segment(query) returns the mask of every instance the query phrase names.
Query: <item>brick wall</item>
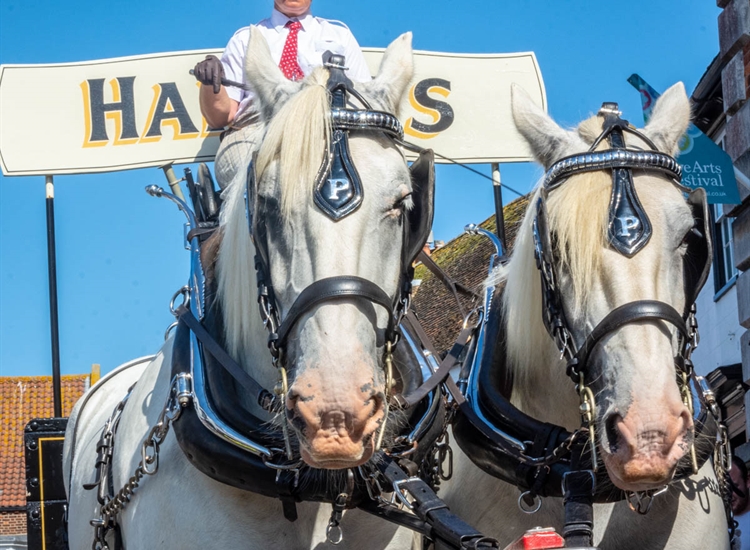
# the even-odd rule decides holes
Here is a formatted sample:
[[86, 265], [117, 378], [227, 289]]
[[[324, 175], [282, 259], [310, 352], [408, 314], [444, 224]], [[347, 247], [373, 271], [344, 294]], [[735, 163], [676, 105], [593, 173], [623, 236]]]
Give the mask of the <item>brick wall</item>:
[[27, 530], [27, 523], [25, 511], [20, 511], [16, 512], [0, 512], [0, 535], [15, 535], [26, 534]]

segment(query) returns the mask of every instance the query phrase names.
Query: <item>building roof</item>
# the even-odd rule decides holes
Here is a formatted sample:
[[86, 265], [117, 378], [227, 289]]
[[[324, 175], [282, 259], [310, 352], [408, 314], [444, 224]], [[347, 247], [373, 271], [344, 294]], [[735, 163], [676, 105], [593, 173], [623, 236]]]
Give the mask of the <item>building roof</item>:
[[[0, 377], [0, 453], [0, 508], [26, 506], [24, 442], [24, 427], [32, 418], [49, 418], [54, 416], [54, 408], [52, 382], [52, 376], [40, 377]], [[87, 375], [69, 375], [61, 377], [61, 394], [63, 415], [68, 417], [74, 404], [89, 386], [91, 378]]]
[[[463, 320], [454, 297], [436, 277], [422, 264], [415, 269], [415, 279], [421, 280], [412, 301], [412, 305], [423, 327], [432, 340], [438, 352], [448, 351], [461, 330]], [[482, 284], [488, 274], [489, 259], [494, 252], [494, 247], [486, 237], [463, 234], [450, 241], [444, 246], [432, 252], [431, 257], [450, 277], [467, 288], [478, 292], [481, 296]], [[503, 207], [507, 247], [511, 249], [528, 203], [528, 197], [524, 196]], [[475, 306], [470, 295], [459, 292], [465, 310], [470, 311]], [[494, 233], [496, 229], [494, 214], [479, 225], [483, 228]]]
[[706, 69], [694, 91], [691, 97], [693, 122], [703, 132], [712, 137], [725, 117], [723, 103], [722, 70], [726, 64], [717, 55]]

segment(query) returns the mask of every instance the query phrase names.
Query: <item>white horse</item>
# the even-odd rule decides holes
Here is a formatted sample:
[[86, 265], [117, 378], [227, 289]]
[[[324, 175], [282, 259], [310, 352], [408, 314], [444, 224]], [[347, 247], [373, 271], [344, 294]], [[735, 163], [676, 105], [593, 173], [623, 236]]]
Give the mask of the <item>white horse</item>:
[[[326, 150], [332, 146], [327, 68], [318, 68], [302, 82], [289, 82], [274, 63], [260, 33], [252, 32], [245, 69], [267, 127], [255, 165], [257, 179], [254, 215], [266, 216], [268, 269], [282, 320], [303, 290], [323, 278], [354, 275], [373, 282], [391, 298], [399, 294], [405, 217], [411, 206], [412, 180], [402, 152], [381, 132], [352, 132], [349, 147], [365, 193], [357, 211], [335, 223], [313, 204], [313, 186]], [[387, 412], [384, 367], [384, 329], [388, 320], [385, 309], [356, 297], [310, 306], [291, 329], [282, 359], [288, 370], [288, 391], [283, 401], [294, 448], [309, 466], [332, 472], [323, 482], [332, 484], [344, 477], [338, 470], [355, 468], [371, 459]], [[126, 550], [208, 548], [327, 548], [326, 532], [332, 506], [311, 502], [297, 503], [298, 520], [286, 521], [279, 500], [223, 484], [198, 471], [181, 450], [172, 429], [158, 448], [158, 473], [144, 477], [117, 518]], [[96, 491], [82, 489], [95, 480], [96, 444], [105, 422], [132, 384], [136, 383], [123, 410], [115, 440], [111, 480], [116, 493], [139, 467], [142, 445], [160, 415], [170, 391], [173, 337], [169, 339], [156, 356], [128, 364], [105, 377], [74, 409], [67, 429], [64, 467], [69, 498], [69, 536], [71, 549], [90, 548], [95, 532], [88, 522], [99, 514]], [[244, 185], [226, 190], [219, 234], [203, 248], [202, 262], [209, 277], [215, 272], [226, 334], [223, 339], [231, 356], [266, 389], [281, 383], [267, 347], [268, 332], [258, 312], [255, 251], [248, 228]], [[375, 80], [356, 87], [375, 109], [395, 113], [413, 75], [411, 34], [404, 34], [388, 47]], [[403, 548], [411, 545], [412, 534], [358, 510], [346, 511], [341, 524], [344, 536], [340, 548]], [[255, 403], [248, 403], [255, 414], [271, 423], [282, 423]]]
[[[717, 550], [729, 548], [725, 513], [711, 459], [694, 476], [672, 482], [678, 460], [688, 460], [694, 422], [675, 381], [676, 331], [672, 325], [653, 320], [624, 325], [601, 340], [591, 353], [586, 381], [595, 394], [598, 450], [613, 486], [626, 491], [643, 491], [669, 485], [667, 492], [654, 498], [651, 510], [644, 516], [632, 512], [626, 502], [594, 505], [594, 544], [605, 550], [626, 549]], [[607, 230], [612, 178], [610, 170], [575, 174], [547, 195], [547, 217], [565, 315], [577, 347], [607, 314], [617, 307], [637, 300], [659, 300], [682, 312], [686, 302], [683, 267], [694, 218], [681, 190], [667, 177], [644, 170], [632, 170], [636, 190], [654, 231], [647, 245], [630, 258], [609, 246]], [[566, 361], [543, 325], [540, 275], [535, 263], [533, 225], [539, 189], [532, 196], [510, 260], [489, 283], [505, 284], [503, 299], [504, 328], [507, 335], [505, 360], [514, 377], [511, 402], [526, 414], [573, 431], [581, 425], [579, 398], [566, 374]], [[561, 533], [564, 524], [562, 498], [544, 498], [537, 514], [529, 515], [518, 510], [519, 489], [481, 471], [463, 452], [458, 452], [453, 477], [440, 493], [454, 511], [485, 534], [499, 538], [501, 547], [535, 526], [553, 526]], [[571, 132], [561, 128], [514, 85], [512, 97], [513, 116], [517, 127], [545, 170], [561, 158], [587, 151], [602, 131], [603, 117], [593, 117]], [[656, 105], [649, 124], [641, 131], [663, 152], [673, 156], [690, 120], [690, 106], [681, 82], [665, 92]], [[651, 150], [640, 138], [624, 133], [628, 148]]]

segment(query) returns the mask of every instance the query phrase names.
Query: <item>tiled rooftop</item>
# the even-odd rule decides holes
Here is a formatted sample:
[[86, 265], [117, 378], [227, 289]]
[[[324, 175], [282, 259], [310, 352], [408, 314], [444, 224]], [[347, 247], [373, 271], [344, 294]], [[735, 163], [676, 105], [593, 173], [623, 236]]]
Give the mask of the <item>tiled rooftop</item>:
[[[454, 297], [436, 277], [425, 266], [421, 265], [415, 269], [415, 279], [422, 279], [413, 299], [412, 304], [423, 327], [432, 340], [438, 352], [447, 351], [452, 345], [460, 331], [463, 320]], [[481, 295], [481, 286], [488, 273], [488, 262], [495, 249], [486, 237], [463, 234], [450, 241], [444, 246], [432, 252], [431, 258], [452, 278], [469, 289], [476, 291]], [[528, 204], [528, 197], [522, 197], [508, 204], [504, 208], [506, 239], [510, 250]], [[494, 233], [496, 229], [494, 214], [479, 225], [483, 228]], [[458, 292], [462, 298], [462, 304], [467, 312], [474, 308], [471, 298]]]
[[[49, 418], [54, 416], [52, 377], [0, 377], [0, 507], [26, 506], [25, 465], [23, 442], [24, 427], [32, 418]], [[61, 377], [62, 416], [68, 416], [73, 406], [89, 385], [89, 375], [70, 375]]]

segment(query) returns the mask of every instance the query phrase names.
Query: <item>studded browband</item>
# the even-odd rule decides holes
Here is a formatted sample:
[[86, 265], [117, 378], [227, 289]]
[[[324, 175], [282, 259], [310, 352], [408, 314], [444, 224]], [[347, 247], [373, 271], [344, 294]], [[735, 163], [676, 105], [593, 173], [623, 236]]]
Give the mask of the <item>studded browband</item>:
[[332, 109], [331, 112], [332, 129], [351, 130], [382, 131], [391, 136], [399, 140], [403, 139], [403, 128], [399, 120], [392, 114], [380, 111], [368, 110]]
[[640, 168], [661, 171], [673, 178], [679, 183], [681, 179], [681, 167], [674, 158], [669, 155], [653, 151], [638, 151], [618, 149], [611, 149], [599, 152], [593, 152], [569, 156], [554, 163], [546, 172], [543, 181], [543, 185], [546, 190], [551, 190], [556, 188], [564, 182], [566, 178], [578, 173], [605, 170], [610, 170], [614, 168], [627, 168], [636, 169]]

